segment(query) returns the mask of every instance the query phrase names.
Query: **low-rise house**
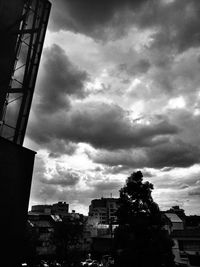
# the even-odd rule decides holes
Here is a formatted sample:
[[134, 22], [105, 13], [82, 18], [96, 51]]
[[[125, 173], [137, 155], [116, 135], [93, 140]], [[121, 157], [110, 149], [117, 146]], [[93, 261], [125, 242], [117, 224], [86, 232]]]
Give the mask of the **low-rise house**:
[[200, 266], [200, 230], [198, 216], [187, 216], [184, 214], [184, 210], [180, 209], [177, 205], [171, 209], [163, 213], [163, 216], [165, 216], [165, 228], [170, 234], [174, 242], [173, 251], [175, 257], [175, 261], [178, 266], [185, 266], [190, 267], [195, 266]]
[[167, 218], [168, 219], [170, 223], [168, 224], [169, 226], [169, 231], [172, 232], [175, 230], [183, 230], [184, 228], [184, 223], [182, 219], [176, 214], [174, 213], [170, 213], [166, 212], [164, 213]]

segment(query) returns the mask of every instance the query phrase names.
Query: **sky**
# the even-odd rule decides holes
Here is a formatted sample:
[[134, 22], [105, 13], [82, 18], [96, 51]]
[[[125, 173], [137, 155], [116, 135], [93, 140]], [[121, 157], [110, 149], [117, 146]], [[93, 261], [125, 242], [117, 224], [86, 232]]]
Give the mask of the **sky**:
[[30, 200], [30, 206], [38, 204], [50, 204], [59, 201], [66, 201], [72, 209], [84, 214], [88, 214], [88, 207], [92, 199], [104, 197], [119, 197], [119, 190], [125, 183], [127, 177], [134, 171], [141, 170], [146, 180], [154, 184], [153, 197], [163, 211], [177, 204], [188, 214], [200, 214], [199, 204], [200, 192], [200, 32], [200, 1], [196, 0], [89, 0], [52, 0], [52, 7], [41, 60], [24, 146], [37, 152], [34, 167]]

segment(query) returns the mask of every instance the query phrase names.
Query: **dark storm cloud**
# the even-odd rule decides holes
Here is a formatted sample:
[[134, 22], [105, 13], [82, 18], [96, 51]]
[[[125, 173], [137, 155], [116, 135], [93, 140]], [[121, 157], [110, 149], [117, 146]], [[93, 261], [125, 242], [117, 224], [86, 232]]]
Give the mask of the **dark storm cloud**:
[[[111, 150], [123, 148], [150, 146], [165, 142], [167, 141], [167, 136], [177, 134], [179, 130], [176, 126], [169, 123], [166, 118], [162, 118], [160, 121], [149, 124], [141, 124], [135, 123], [128, 118], [129, 113], [127, 112], [117, 105], [98, 102], [89, 102], [80, 104], [70, 110], [66, 113], [56, 114], [53, 116], [45, 117], [42, 121], [41, 117], [30, 125], [28, 135], [38, 143], [50, 142], [53, 140], [60, 139], [64, 140], [68, 143], [70, 141], [76, 143], [82, 142], [90, 144], [96, 148], [103, 148]], [[44, 125], [44, 119], [45, 121], [45, 128]]]
[[166, 121], [162, 121], [157, 123], [153, 123], [150, 125], [140, 125], [134, 124], [127, 118], [127, 114], [123, 109], [116, 105], [110, 105], [102, 103], [94, 103], [87, 106], [83, 106], [82, 109], [75, 110], [71, 113], [70, 120], [70, 126], [67, 133], [64, 128], [63, 136], [75, 142], [83, 142], [88, 143], [94, 146], [94, 147], [111, 149], [123, 148], [133, 146], [147, 146], [158, 142], [153, 138], [159, 135], [177, 134], [178, 128]]
[[143, 29], [148, 28], [152, 29], [156, 32], [152, 36], [152, 45], [155, 47], [169, 47], [180, 52], [186, 50], [190, 47], [197, 47], [200, 43], [200, 36], [199, 32], [200, 20], [199, 16], [200, 10], [200, 4], [198, 0], [193, 0], [189, 1], [185, 0], [177, 0], [167, 3], [167, 1], [137, 0], [109, 0], [111, 1], [103, 0], [83, 0], [68, 1], [61, 0], [53, 2], [52, 16], [50, 28], [57, 31], [61, 29], [83, 33], [90, 36], [101, 39], [106, 33], [107, 28], [113, 28], [115, 35], [119, 37], [126, 32], [130, 25], [135, 25]]
[[75, 66], [72, 63], [68, 58], [63, 49], [56, 45], [51, 46], [53, 47], [47, 48], [44, 52], [44, 63], [43, 67], [44, 69], [44, 73], [39, 84], [39, 93], [40, 97], [38, 106], [39, 112], [52, 113], [62, 109], [68, 109], [70, 105], [70, 101], [69, 97], [74, 96], [77, 98], [83, 98], [87, 95], [84, 89], [84, 84], [87, 80], [88, 76], [86, 72], [80, 70]]
[[72, 30], [76, 32], [80, 32], [89, 35], [99, 37], [99, 32], [101, 32], [103, 28], [107, 27], [113, 18], [119, 16], [119, 15], [123, 9], [130, 8], [136, 10], [144, 3], [148, 1], [148, 0], [94, 0], [60, 0], [53, 3], [52, 15], [52, 19], [50, 24], [50, 28], [57, 31], [61, 29], [68, 30]]
[[90, 154], [89, 156], [94, 160], [94, 162], [111, 166], [126, 166], [134, 168], [146, 168], [144, 167], [153, 168], [176, 167], [188, 167], [200, 162], [200, 149], [196, 146], [182, 142], [181, 140], [170, 141], [170, 138], [168, 143], [159, 144], [155, 146], [145, 148], [138, 150], [120, 150], [113, 152], [105, 151], [100, 151], [94, 155]]
[[175, 51], [182, 52], [186, 50], [191, 47], [198, 47], [200, 43], [200, 36], [199, 32], [200, 20], [199, 14], [200, 10], [200, 4], [198, 0], [186, 1], [188, 0], [176, 0], [167, 4], [162, 1], [150, 1], [148, 4], [148, 8], [144, 7], [140, 13], [136, 17], [136, 23], [141, 27], [147, 28], [151, 27], [156, 29], [156, 33], [152, 37], [153, 41], [152, 46], [159, 48], [169, 48]]
[[175, 140], [175, 141], [164, 144], [159, 145], [161, 146], [156, 146], [148, 150], [147, 149], [147, 153], [149, 161], [149, 167], [159, 168], [166, 167], [188, 167], [200, 162], [200, 150], [198, 146], [185, 143], [183, 141], [179, 140]]
[[100, 150], [95, 154], [91, 154], [93, 153], [88, 154], [88, 155], [94, 162], [108, 166], [112, 167], [135, 168], [138, 166], [140, 168], [146, 161], [146, 156], [140, 151], [138, 152], [130, 150], [125, 150], [119, 149], [121, 150], [113, 151]]
[[65, 171], [57, 169], [57, 174], [55, 174], [52, 178], [48, 179], [44, 177], [44, 176], [40, 178], [40, 181], [45, 184], [54, 185], [64, 187], [73, 187], [78, 183], [80, 179], [79, 175], [75, 173], [68, 170], [65, 170]]

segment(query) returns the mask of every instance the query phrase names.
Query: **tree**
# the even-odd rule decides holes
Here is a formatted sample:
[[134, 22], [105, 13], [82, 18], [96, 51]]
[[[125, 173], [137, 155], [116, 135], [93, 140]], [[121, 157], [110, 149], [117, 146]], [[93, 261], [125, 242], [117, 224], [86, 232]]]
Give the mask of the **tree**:
[[115, 257], [117, 266], [124, 267], [134, 266], [135, 267], [170, 267], [174, 266], [174, 258], [172, 251], [173, 242], [169, 236], [167, 231], [163, 228], [164, 224], [163, 217], [158, 205], [154, 201], [151, 194], [153, 189], [153, 184], [147, 182], [143, 182], [143, 176], [140, 170], [131, 174], [128, 178], [124, 187], [120, 191], [120, 206], [117, 212], [119, 226], [115, 231], [114, 238], [115, 250], [116, 254]]
[[54, 234], [53, 238], [57, 249], [56, 250], [56, 257], [63, 260], [64, 259], [68, 261], [73, 261], [74, 259], [78, 260], [81, 249], [80, 244], [81, 246], [81, 239], [83, 234], [84, 220], [83, 216], [81, 215], [76, 218], [72, 217], [67, 217], [63, 216], [61, 221], [55, 223], [54, 228]]

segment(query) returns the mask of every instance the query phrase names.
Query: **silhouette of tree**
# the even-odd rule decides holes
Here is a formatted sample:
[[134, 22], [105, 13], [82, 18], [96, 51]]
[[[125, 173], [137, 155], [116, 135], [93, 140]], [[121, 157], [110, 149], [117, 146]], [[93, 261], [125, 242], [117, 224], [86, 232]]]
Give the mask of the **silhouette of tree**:
[[27, 222], [25, 231], [25, 235], [23, 245], [23, 260], [29, 262], [34, 261], [37, 257], [37, 255], [36, 248], [39, 237], [39, 235], [35, 227], [29, 222]]
[[148, 182], [143, 182], [143, 176], [140, 170], [136, 172], [132, 174], [128, 178], [124, 187], [120, 191], [120, 206], [117, 212], [119, 226], [115, 229], [114, 240], [116, 266], [125, 267], [133, 266], [136, 267], [170, 267], [174, 266], [174, 258], [172, 251], [173, 242], [169, 236], [167, 231], [163, 228], [164, 224], [163, 217], [158, 205], [153, 200], [151, 193], [154, 185]]
[[84, 221], [83, 216], [80, 215], [80, 217], [76, 218], [67, 217], [63, 216], [62, 221], [58, 222], [55, 223], [54, 230], [54, 237], [53, 235], [54, 242], [56, 246], [56, 254], [57, 258], [62, 259], [64, 259], [68, 261], [72, 261], [74, 257], [75, 251], [76, 253], [76, 258], [78, 258], [80, 253], [80, 248], [81, 240], [83, 233]]

